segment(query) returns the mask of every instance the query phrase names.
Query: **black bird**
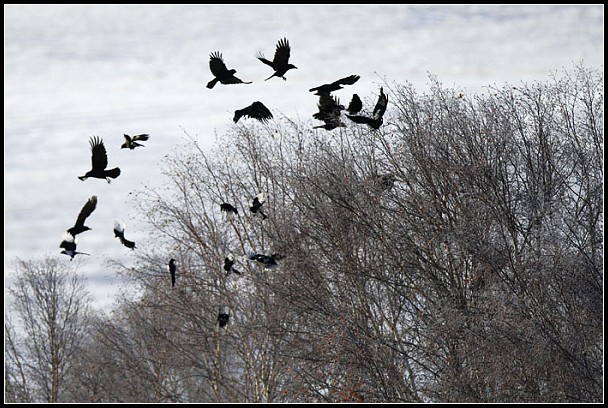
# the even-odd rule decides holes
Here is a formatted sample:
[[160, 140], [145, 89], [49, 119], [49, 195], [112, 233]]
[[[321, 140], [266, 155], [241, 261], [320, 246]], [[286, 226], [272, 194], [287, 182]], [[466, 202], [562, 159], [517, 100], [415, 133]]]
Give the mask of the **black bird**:
[[225, 256], [223, 268], [227, 273], [225, 274], [228, 275], [232, 272], [237, 273], [235, 274], [241, 275], [241, 272], [233, 268], [234, 263], [235, 263], [233, 254], [229, 254], [226, 258]]
[[62, 237], [62, 241], [59, 248], [65, 248], [60, 253], [70, 256], [70, 261], [72, 261], [75, 255], [79, 254], [86, 255], [91, 255], [83, 252], [76, 252], [77, 244], [77, 239], [70, 233], [66, 232]]
[[228, 214], [233, 213], [237, 215], [238, 215], [238, 209], [232, 206], [231, 204], [227, 203], [221, 203], [220, 205], [220, 209], [222, 212], [226, 212]]
[[176, 264], [178, 261], [172, 258], [171, 258], [168, 265], [168, 270], [171, 276], [172, 287], [176, 286], [175, 285], [176, 279], [176, 274], [177, 266]]
[[358, 95], [357, 94], [353, 94], [353, 96], [347, 108], [349, 114], [354, 115], [360, 112], [362, 108], [362, 102]]
[[137, 247], [136, 246], [135, 242], [130, 241], [125, 238], [124, 235], [125, 226], [116, 220], [114, 226], [114, 230], [115, 238], [116, 238], [126, 247], [130, 249], [134, 249]]
[[126, 148], [128, 148], [132, 150], [136, 147], [144, 147], [146, 146], [139, 143], [137, 143], [138, 139], [140, 141], [147, 141], [149, 138], [149, 134], [143, 134], [132, 136], [132, 137], [126, 134], [123, 134], [125, 139], [125, 142], [121, 145], [121, 149]]
[[224, 327], [228, 324], [230, 316], [230, 314], [224, 312], [220, 312], [218, 315], [217, 322], [218, 323], [220, 328]]
[[277, 253], [271, 255], [257, 254], [253, 252], [249, 254], [249, 259], [259, 262], [265, 265], [265, 269], [269, 269], [277, 267], [278, 265], [276, 261], [281, 259], [284, 257]]
[[92, 196], [85, 204], [82, 208], [73, 227], [70, 228], [66, 231], [74, 237], [78, 234], [87, 231], [91, 229], [90, 227], [84, 225], [86, 218], [90, 216], [92, 212], [96, 209], [97, 201], [97, 196]]
[[209, 64], [211, 73], [216, 77], [207, 84], [207, 88], [211, 89], [219, 82], [223, 84], [241, 84], [239, 83], [249, 84], [253, 82], [245, 82], [233, 75], [237, 72], [235, 69], [228, 70], [223, 60], [221, 52], [215, 52], [210, 55], [210, 59]]
[[331, 130], [337, 127], [344, 127], [345, 125], [341, 120], [341, 110], [344, 110], [344, 106], [341, 105], [338, 98], [322, 92], [319, 97], [319, 101], [317, 105], [320, 112], [313, 114], [313, 118], [326, 122], [324, 125], [316, 126], [313, 128], [323, 128], [327, 130]]
[[309, 92], [313, 92], [316, 91], [316, 95], [320, 95], [324, 93], [328, 94], [332, 92], [344, 88], [340, 85], [351, 85], [357, 82], [361, 77], [357, 75], [350, 75], [350, 76], [337, 80], [330, 84], [326, 84], [310, 89]]
[[257, 57], [259, 60], [273, 68], [275, 72], [271, 76], [266, 79], [267, 80], [275, 76], [280, 77], [284, 80], [286, 80], [285, 76], [284, 76], [287, 71], [291, 69], [297, 69], [297, 67], [290, 63], [288, 61], [290, 57], [290, 46], [288, 40], [284, 38], [278, 41], [276, 49], [274, 56], [273, 61], [267, 60], [261, 52], [258, 52]]
[[265, 197], [263, 193], [259, 193], [256, 197], [253, 198], [252, 205], [249, 210], [254, 213], [258, 213], [262, 215], [263, 219], [267, 219], [268, 217], [262, 212], [261, 208], [265, 202], [266, 201]]
[[256, 101], [249, 106], [242, 109], [235, 110], [235, 114], [233, 119], [235, 123], [243, 116], [247, 116], [251, 118], [256, 119], [264, 123], [268, 123], [268, 120], [273, 118], [272, 114], [266, 106], [262, 102]]
[[347, 116], [353, 121], [357, 123], [366, 124], [374, 129], [378, 129], [382, 125], [383, 121], [383, 116], [387, 107], [388, 101], [388, 97], [383, 92], [383, 90], [381, 86], [379, 98], [374, 108], [373, 113], [371, 118], [366, 116], [358, 115], [353, 115], [347, 114]]
[[106, 170], [108, 163], [106, 150], [102, 140], [99, 137], [95, 136], [90, 138], [90, 143], [92, 155], [91, 159], [92, 161], [92, 169], [83, 176], [77, 177], [81, 180], [84, 180], [90, 177], [104, 179], [109, 183], [111, 182], [110, 178], [117, 179], [121, 172], [118, 167], [108, 170]]

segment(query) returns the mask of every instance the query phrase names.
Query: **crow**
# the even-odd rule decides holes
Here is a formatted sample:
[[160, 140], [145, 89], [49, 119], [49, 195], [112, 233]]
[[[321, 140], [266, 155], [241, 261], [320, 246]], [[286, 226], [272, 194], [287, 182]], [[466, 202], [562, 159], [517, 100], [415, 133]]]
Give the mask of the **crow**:
[[284, 80], [286, 80], [285, 76], [284, 76], [287, 71], [291, 69], [297, 69], [297, 67], [290, 63], [288, 63], [290, 56], [290, 46], [288, 40], [284, 38], [278, 41], [273, 61], [267, 60], [261, 52], [258, 52], [257, 57], [260, 61], [273, 68], [275, 72], [271, 76], [266, 79], [267, 80], [275, 76], [280, 77]]
[[265, 265], [265, 269], [271, 269], [277, 267], [278, 265], [276, 261], [281, 259], [284, 257], [277, 253], [271, 255], [257, 254], [252, 251], [249, 255], [249, 259], [259, 262]]
[[374, 108], [373, 113], [371, 118], [366, 116], [358, 115], [353, 115], [347, 114], [348, 118], [357, 123], [366, 124], [374, 129], [379, 129], [383, 122], [383, 116], [387, 107], [388, 101], [388, 97], [383, 92], [383, 90], [381, 86], [379, 98]]
[[85, 204], [82, 208], [73, 227], [70, 228], [66, 231], [74, 237], [78, 234], [87, 231], [92, 229], [84, 224], [86, 218], [90, 216], [92, 212], [96, 209], [97, 201], [97, 196], [92, 196]]
[[209, 60], [210, 69], [215, 78], [207, 83], [207, 88], [211, 89], [219, 82], [223, 84], [241, 84], [239, 83], [249, 84], [253, 82], [245, 82], [233, 75], [238, 71], [234, 70], [235, 69], [228, 70], [223, 60], [222, 54], [219, 52], [215, 52], [210, 55], [210, 62]]
[[250, 211], [255, 214], [258, 213], [262, 215], [263, 219], [267, 219], [268, 217], [262, 212], [261, 208], [263, 204], [264, 204], [266, 200], [264, 195], [263, 193], [259, 193], [256, 197], [253, 198], [252, 205], [250, 208]]
[[358, 95], [357, 94], [353, 94], [353, 96], [347, 108], [349, 114], [354, 115], [360, 112], [362, 108], [362, 102]]
[[126, 148], [133, 150], [136, 147], [144, 147], [146, 146], [136, 142], [137, 141], [147, 141], [149, 138], [149, 134], [143, 134], [132, 136], [132, 137], [126, 134], [123, 134], [125, 139], [125, 142], [121, 145], [121, 149]]
[[116, 238], [126, 247], [132, 249], [136, 249], [135, 242], [130, 241], [125, 238], [124, 235], [125, 225], [117, 221], [116, 220], [114, 226], [114, 230], [115, 238]]
[[106, 150], [102, 140], [99, 137], [95, 136], [90, 138], [90, 143], [92, 155], [91, 159], [92, 161], [92, 169], [83, 176], [79, 176], [78, 178], [83, 181], [90, 177], [104, 179], [109, 183], [111, 182], [110, 178], [116, 179], [121, 173], [120, 169], [117, 167], [110, 170], [106, 170], [108, 163]]
[[175, 285], [176, 279], [176, 274], [177, 266], [176, 264], [178, 261], [172, 258], [171, 258], [168, 265], [168, 270], [170, 274], [171, 278], [172, 287], [176, 286]]
[[65, 249], [60, 252], [63, 254], [70, 256], [70, 261], [72, 261], [75, 255], [79, 254], [86, 255], [91, 255], [83, 252], [76, 252], [77, 244], [77, 239], [73, 235], [66, 231], [62, 237], [62, 241], [59, 247]]
[[313, 92], [316, 91], [316, 95], [320, 95], [323, 93], [328, 94], [332, 92], [344, 88], [340, 85], [351, 85], [357, 82], [361, 77], [357, 75], [350, 75], [350, 76], [337, 80], [330, 84], [326, 84], [310, 89], [309, 92]]
[[238, 209], [230, 204], [228, 203], [221, 203], [220, 205], [220, 209], [222, 212], [226, 212], [228, 214], [233, 213], [237, 215], [238, 215]]
[[266, 106], [262, 102], [256, 101], [249, 106], [242, 109], [236, 110], [233, 119], [235, 123], [243, 116], [247, 116], [251, 118], [256, 119], [264, 123], [268, 123], [268, 120], [273, 118], [272, 114]]
[[217, 322], [218, 323], [220, 328], [224, 327], [228, 324], [230, 316], [230, 314], [224, 312], [220, 312], [218, 315]]
[[234, 263], [235, 263], [233, 254], [229, 254], [226, 258], [225, 256], [223, 268], [227, 273], [226, 272], [227, 277], [231, 272], [237, 273], [235, 274], [241, 275], [241, 272], [233, 268]]
[[331, 130], [337, 127], [344, 127], [345, 125], [341, 120], [341, 112], [344, 108], [344, 106], [340, 104], [339, 99], [326, 93], [321, 93], [319, 97], [318, 108], [319, 112], [313, 114], [313, 118], [326, 122], [324, 125], [316, 126], [313, 128], [323, 128], [327, 130]]

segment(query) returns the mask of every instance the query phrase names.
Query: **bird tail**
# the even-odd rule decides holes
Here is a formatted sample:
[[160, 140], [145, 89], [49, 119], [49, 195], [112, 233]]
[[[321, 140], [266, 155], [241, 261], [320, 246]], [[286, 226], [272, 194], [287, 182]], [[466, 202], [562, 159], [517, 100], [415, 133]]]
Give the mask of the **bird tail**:
[[79, 179], [83, 181], [87, 179], [87, 177], [85, 176], [78, 176]]
[[207, 83], [206, 87], [210, 89], [211, 89], [216, 85], [219, 80], [219, 79], [216, 78], [212, 80]]

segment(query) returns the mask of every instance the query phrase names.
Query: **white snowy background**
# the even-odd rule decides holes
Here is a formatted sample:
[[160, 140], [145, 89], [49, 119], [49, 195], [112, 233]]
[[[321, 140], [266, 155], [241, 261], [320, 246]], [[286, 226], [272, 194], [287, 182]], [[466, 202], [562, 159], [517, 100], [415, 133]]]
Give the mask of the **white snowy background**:
[[[73, 224], [83, 204], [93, 195], [98, 195], [98, 208], [85, 223], [94, 229], [79, 236], [78, 250], [92, 254], [75, 258], [98, 307], [108, 308], [123, 284], [106, 262], [112, 258], [130, 264], [133, 254], [112, 237], [114, 219], [126, 222], [126, 236], [143, 248], [151, 238], [135, 220], [129, 193], [160, 182], [160, 164], [164, 155], [186, 142], [184, 130], [209, 147], [232, 123], [233, 111], [260, 99], [278, 117], [284, 115], [319, 125], [311, 116], [316, 110], [317, 98], [307, 89], [356, 73], [362, 78], [339, 95], [345, 103], [352, 93], [375, 100], [382, 78], [400, 83], [411, 81], [420, 92], [428, 89], [428, 74], [435, 75], [444, 86], [457, 88], [468, 94], [484, 92], [486, 86], [548, 80], [549, 75], [578, 65], [603, 70], [603, 5], [430, 5], [26, 5], [4, 5], [4, 175], [5, 291], [16, 259], [41, 259], [44, 254], [59, 254], [61, 233]], [[90, 168], [89, 137], [102, 136], [108, 152], [109, 167], [120, 167], [123, 174], [109, 185], [100, 179], [77, 180]], [[299, 68], [288, 72], [286, 81], [276, 78], [263, 82], [273, 71], [254, 57], [259, 50], [272, 59], [278, 39], [288, 37], [292, 48], [290, 61]], [[208, 67], [209, 53], [220, 50], [229, 69], [235, 68], [239, 77], [253, 85], [218, 85], [211, 91], [204, 86], [212, 77]], [[150, 133], [145, 149], [121, 150], [122, 134]], [[68, 265], [69, 257], [60, 255]]]

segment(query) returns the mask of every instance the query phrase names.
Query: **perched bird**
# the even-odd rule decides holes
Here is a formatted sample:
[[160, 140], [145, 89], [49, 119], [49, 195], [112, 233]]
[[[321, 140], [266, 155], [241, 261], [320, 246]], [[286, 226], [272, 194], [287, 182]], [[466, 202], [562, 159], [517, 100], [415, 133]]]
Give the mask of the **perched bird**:
[[228, 214], [232, 213], [238, 215], [238, 209], [232, 206], [231, 204], [227, 203], [221, 203], [220, 205], [220, 209], [222, 212], [226, 212]]
[[275, 76], [280, 77], [284, 80], [286, 80], [285, 76], [284, 76], [287, 71], [291, 69], [297, 69], [297, 67], [290, 63], [288, 61], [290, 57], [290, 46], [288, 40], [284, 38], [278, 41], [274, 57], [272, 61], [267, 60], [261, 52], [258, 52], [257, 57], [259, 60], [273, 68], [275, 72], [271, 76], [266, 79], [267, 80]]
[[233, 75], [237, 72], [235, 69], [228, 70], [223, 60], [221, 53], [215, 52], [210, 55], [210, 59], [209, 63], [211, 72], [215, 77], [215, 78], [207, 83], [207, 88], [211, 89], [219, 82], [223, 84], [241, 84], [239, 83], [249, 84], [253, 82], [245, 82]]
[[349, 114], [354, 115], [360, 112], [362, 108], [362, 102], [358, 95], [357, 94], [353, 94], [353, 96], [347, 108]]
[[218, 323], [220, 328], [224, 327], [228, 324], [230, 316], [230, 314], [224, 312], [220, 312], [218, 315], [217, 322]]
[[231, 253], [229, 255], [225, 257], [224, 262], [223, 269], [227, 272], [226, 275], [229, 275], [231, 271], [232, 272], [237, 273], [235, 274], [241, 275], [241, 272], [233, 268], [234, 262], [235, 264], [234, 257]]
[[309, 92], [315, 92], [316, 90], [316, 95], [320, 95], [324, 93], [328, 94], [332, 92], [344, 88], [340, 85], [351, 85], [357, 82], [361, 77], [357, 75], [350, 75], [350, 76], [337, 80], [330, 84], [326, 84], [310, 89]]
[[235, 123], [243, 116], [247, 116], [251, 118], [256, 119], [264, 123], [268, 123], [268, 120], [273, 118], [272, 114], [266, 106], [262, 102], [256, 101], [249, 106], [242, 109], [235, 110], [235, 114], [233, 119]]
[[108, 170], [106, 170], [108, 163], [106, 150], [102, 140], [99, 137], [95, 136], [90, 138], [90, 143], [92, 155], [91, 159], [92, 161], [92, 169], [83, 176], [77, 177], [81, 180], [84, 180], [90, 177], [104, 179], [109, 183], [111, 182], [110, 178], [117, 179], [121, 172], [118, 167]]
[[249, 255], [249, 259], [255, 261], [262, 263], [265, 267], [265, 269], [271, 269], [277, 267], [278, 265], [276, 261], [281, 259], [284, 257], [277, 253], [270, 255], [259, 254], [252, 252]]
[[374, 108], [373, 113], [371, 118], [366, 116], [358, 115], [353, 115], [347, 114], [347, 116], [353, 121], [357, 123], [366, 124], [374, 129], [378, 129], [382, 125], [383, 121], [383, 116], [387, 107], [388, 102], [388, 98], [383, 92], [383, 90], [381, 86], [379, 98]]
[[262, 215], [263, 219], [267, 219], [268, 217], [262, 212], [261, 208], [265, 202], [266, 201], [265, 197], [263, 193], [259, 193], [256, 197], [253, 198], [252, 202], [252, 206], [250, 207], [250, 211], [255, 214], [258, 213]]
[[178, 261], [172, 258], [171, 258], [168, 265], [168, 270], [170, 274], [171, 278], [172, 287], [174, 287], [175, 286], [176, 278], [177, 265], [176, 264]]
[[86, 255], [91, 255], [83, 252], [76, 252], [77, 244], [77, 240], [71, 233], [65, 232], [62, 237], [62, 241], [59, 247], [65, 249], [60, 252], [63, 254], [70, 256], [70, 261], [72, 261], [75, 255], [79, 254]]
[[317, 113], [313, 114], [313, 118], [326, 122], [324, 125], [316, 126], [313, 128], [323, 128], [327, 130], [331, 130], [337, 127], [344, 127], [345, 125], [341, 120], [341, 110], [344, 110], [344, 106], [341, 105], [338, 98], [322, 92], [319, 97], [319, 101], [317, 105], [319, 110]]
[[125, 141], [121, 146], [121, 149], [126, 148], [128, 148], [132, 150], [136, 147], [144, 147], [146, 146], [136, 142], [139, 140], [140, 141], [147, 141], [149, 138], [149, 134], [143, 134], [132, 136], [132, 137], [126, 134], [123, 134]]
[[369, 178], [368, 181], [372, 189], [379, 193], [392, 189], [394, 187], [394, 183], [398, 180], [396, 176], [391, 173], [380, 175], [374, 175]]
[[125, 225], [117, 221], [116, 220], [114, 226], [114, 230], [115, 238], [116, 238], [126, 247], [130, 249], [136, 249], [135, 242], [134, 242], [127, 240], [124, 236]]
[[90, 227], [84, 225], [86, 218], [90, 216], [92, 212], [96, 209], [97, 201], [97, 196], [92, 196], [85, 204], [82, 208], [73, 227], [70, 228], [66, 231], [74, 237], [78, 234], [87, 231], [91, 229]]

